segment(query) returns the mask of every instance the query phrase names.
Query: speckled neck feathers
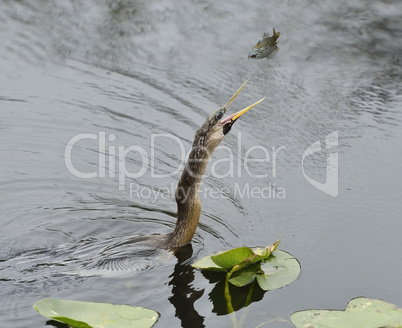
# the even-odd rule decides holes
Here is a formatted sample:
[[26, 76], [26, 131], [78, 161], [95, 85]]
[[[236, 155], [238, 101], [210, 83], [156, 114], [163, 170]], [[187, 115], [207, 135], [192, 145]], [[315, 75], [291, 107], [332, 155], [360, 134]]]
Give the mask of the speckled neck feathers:
[[218, 121], [215, 117], [215, 113], [212, 113], [196, 133], [192, 148], [189, 157], [177, 186], [176, 195], [176, 200], [178, 209], [176, 226], [171, 236], [169, 248], [173, 249], [190, 242], [196, 230], [201, 212], [201, 203], [199, 197], [199, 187], [204, 173], [214, 151], [224, 137], [222, 129], [219, 125]]

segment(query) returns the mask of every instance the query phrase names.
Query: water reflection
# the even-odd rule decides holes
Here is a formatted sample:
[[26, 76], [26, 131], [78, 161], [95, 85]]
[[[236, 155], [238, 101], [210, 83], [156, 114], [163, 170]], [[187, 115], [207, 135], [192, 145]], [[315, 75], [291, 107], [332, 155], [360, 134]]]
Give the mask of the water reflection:
[[[99, 256], [104, 256], [105, 250], [109, 251], [115, 246], [110, 240], [101, 242], [97, 241], [87, 242], [80, 245], [67, 245], [61, 246], [56, 249], [40, 249], [10, 253], [7, 257], [2, 260], [0, 270], [2, 275], [0, 281], [4, 283], [11, 281], [15, 284], [21, 285], [28, 282], [32, 285], [30, 291], [38, 293], [43, 288], [42, 281], [46, 280], [46, 289], [54, 290], [58, 289], [57, 282], [60, 278], [69, 283], [70, 288], [79, 288], [85, 284], [88, 279], [95, 279], [101, 272], [94, 272], [85, 268], [98, 261]], [[195, 269], [190, 265], [194, 257], [192, 244], [186, 244], [175, 254], [178, 262], [174, 265], [168, 284], [171, 288], [171, 295], [166, 297], [175, 309], [175, 314], [181, 323], [181, 327], [205, 327], [205, 317], [199, 314], [195, 307], [195, 303], [204, 295], [206, 289], [194, 287]], [[220, 316], [228, 314], [228, 301], [225, 295], [225, 274], [214, 272], [202, 272], [203, 276], [208, 280], [210, 284], [215, 284], [208, 296], [213, 305], [213, 312]], [[231, 304], [236, 312], [252, 303], [262, 300], [265, 292], [254, 282], [241, 288], [229, 284], [229, 291], [232, 300]], [[5, 278], [10, 269], [18, 269], [21, 277], [10, 279]], [[138, 262], [144, 260], [144, 256], [138, 253], [139, 259], [135, 255], [132, 259], [136, 264], [133, 271], [144, 271], [138, 269]], [[46, 325], [57, 327], [66, 327], [66, 325], [51, 320], [47, 321]], [[124, 277], [128, 279], [139, 279], [134, 272], [130, 274], [126, 272]], [[108, 279], [122, 276], [112, 272], [103, 276]], [[71, 268], [78, 268], [74, 273]], [[4, 292], [8, 293], [6, 288]]]
[[204, 290], [198, 290], [193, 287], [194, 275], [194, 268], [186, 262], [192, 255], [193, 251], [191, 244], [187, 244], [180, 249], [176, 254], [178, 262], [175, 266], [173, 274], [169, 277], [173, 278], [169, 282], [169, 286], [172, 286], [172, 295], [168, 298], [170, 302], [175, 308], [175, 313], [181, 322], [181, 327], [186, 328], [200, 328], [205, 327], [204, 322], [204, 317], [202, 316], [195, 310], [194, 303], [203, 296]]
[[[113, 246], [110, 241], [105, 241], [101, 243], [95, 241], [79, 246], [61, 247], [57, 250], [42, 249], [25, 251], [9, 254], [8, 258], [2, 260], [0, 270], [6, 270], [1, 273], [5, 275], [8, 271], [7, 268], [19, 267], [24, 278], [18, 281], [19, 285], [28, 282], [39, 285], [36, 287], [41, 288], [40, 279], [46, 279], [48, 287], [56, 290], [57, 285], [49, 286], [50, 281], [56, 281], [62, 277], [64, 280], [69, 282], [70, 287], [80, 288], [92, 276], [85, 274], [85, 267], [87, 263], [81, 259], [80, 264], [81, 269], [71, 276], [71, 267], [77, 267], [77, 258], [64, 258], [73, 251], [74, 256], [84, 251], [85, 257], [93, 260], [97, 258], [100, 244], [106, 249], [106, 244]], [[193, 327], [197, 328], [204, 327], [204, 317], [200, 315], [195, 309], [194, 303], [202, 297], [204, 293], [204, 289], [197, 289], [193, 287], [195, 269], [192, 268], [188, 260], [193, 256], [193, 251], [192, 244], [188, 244], [180, 248], [176, 254], [177, 262], [173, 268], [173, 273], [169, 276], [170, 280], [168, 284], [171, 288], [172, 295], [167, 297], [175, 309], [175, 315], [181, 322], [181, 327]], [[60, 328], [68, 327], [64, 324], [50, 319], [45, 325]], [[0, 282], [5, 282], [12, 281], [17, 284], [16, 279], [1, 278]], [[126, 278], [131, 279], [136, 277], [135, 273], [130, 275], [126, 274]], [[54, 262], [57, 257], [60, 262]], [[159, 297], [163, 298], [166, 296], [162, 295]], [[84, 276], [79, 274], [84, 272]], [[43, 278], [38, 278], [39, 274]], [[110, 277], [116, 277], [111, 274]]]
[[[205, 292], [205, 289], [197, 289], [193, 287], [194, 285], [195, 270], [188, 261], [192, 255], [192, 244], [187, 244], [181, 248], [177, 254], [178, 262], [175, 266], [169, 285], [172, 286], [172, 294], [169, 298], [170, 303], [176, 308], [176, 316], [181, 320], [181, 327], [185, 328], [190, 327], [205, 327], [204, 320], [205, 318], [199, 314], [195, 308], [194, 303], [202, 297]], [[213, 305], [212, 312], [220, 316], [228, 315], [228, 300], [225, 294], [226, 273], [206, 271], [202, 271], [202, 275], [208, 280], [210, 284], [215, 284], [208, 296]], [[261, 301], [266, 291], [262, 290], [254, 280], [253, 282], [243, 287], [239, 287], [229, 284], [229, 292], [231, 299], [231, 305], [235, 312], [245, 307], [248, 307], [251, 303]]]
[[[262, 300], [266, 291], [262, 290], [255, 280], [251, 283], [242, 287], [237, 287], [229, 283], [229, 292], [231, 299], [231, 304], [235, 312], [245, 307], [247, 307], [252, 303]], [[208, 279], [209, 283], [216, 284], [209, 294], [209, 298], [213, 304], [213, 312], [219, 315], [225, 315], [229, 314], [228, 309], [228, 301], [225, 295], [225, 280], [226, 274], [224, 273], [203, 272], [204, 277]]]
[[69, 327], [68, 325], [52, 320], [48, 320], [50, 321], [46, 321], [46, 326], [50, 326], [56, 328], [65, 328]]

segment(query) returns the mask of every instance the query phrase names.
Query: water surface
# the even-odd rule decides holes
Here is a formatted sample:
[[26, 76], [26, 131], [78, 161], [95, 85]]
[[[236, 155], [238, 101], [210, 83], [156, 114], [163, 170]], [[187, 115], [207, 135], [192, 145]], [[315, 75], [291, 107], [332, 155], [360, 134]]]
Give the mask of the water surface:
[[[351, 298], [363, 295], [401, 305], [401, 179], [402, 100], [401, 67], [401, 3], [397, 1], [279, 2], [204, 2], [179, 3], [172, 1], [87, 1], [83, 4], [73, 1], [6, 1], [1, 3], [0, 90], [1, 181], [0, 280], [2, 325], [16, 327], [45, 326], [47, 322], [32, 309], [34, 302], [46, 297], [139, 305], [157, 310], [162, 315], [156, 326], [231, 327], [230, 317], [221, 314], [214, 303], [213, 284], [188, 265], [195, 260], [216, 251], [244, 245], [265, 246], [280, 238], [281, 248], [293, 254], [302, 264], [302, 274], [296, 282], [282, 289], [266, 293], [248, 307], [246, 327], [255, 327], [269, 319], [267, 312], [288, 319], [292, 312], [308, 308], [343, 308]], [[233, 113], [265, 96], [265, 101], [239, 119], [214, 155], [201, 187], [202, 215], [191, 247], [179, 259], [170, 258], [141, 272], [120, 278], [87, 277], [63, 274], [85, 264], [86, 259], [100, 255], [102, 248], [93, 247], [81, 257], [75, 252], [86, 245], [102, 245], [138, 235], [169, 232], [174, 227], [176, 207], [173, 195], [183, 161], [182, 145], [186, 152], [190, 149], [194, 133], [211, 111], [223, 105], [248, 77], [249, 82], [233, 105]], [[326, 178], [325, 136], [338, 131], [338, 146], [328, 152], [338, 152], [339, 164], [338, 197], [332, 197], [313, 187], [302, 174], [302, 155], [315, 141], [321, 141], [322, 151], [304, 159], [305, 174], [323, 184]], [[246, 56], [265, 31], [271, 32], [273, 27], [280, 32], [279, 51], [274, 60], [248, 60]], [[75, 144], [71, 153], [72, 163], [79, 172], [95, 174], [93, 178], [76, 177], [66, 165], [66, 147], [71, 139], [82, 134], [88, 136]], [[124, 161], [127, 172], [145, 172], [138, 177], [122, 179], [118, 159], [119, 149], [139, 146], [144, 152], [129, 152]], [[268, 150], [270, 161], [249, 163], [246, 171], [244, 159], [251, 147], [248, 157], [260, 160]], [[256, 190], [273, 187], [271, 195], [247, 194], [247, 186]], [[233, 150], [233, 171], [226, 160], [230, 154]], [[284, 323], [275, 322], [265, 326], [286, 327]], [[274, 197], [274, 191], [281, 192], [284, 197]]]

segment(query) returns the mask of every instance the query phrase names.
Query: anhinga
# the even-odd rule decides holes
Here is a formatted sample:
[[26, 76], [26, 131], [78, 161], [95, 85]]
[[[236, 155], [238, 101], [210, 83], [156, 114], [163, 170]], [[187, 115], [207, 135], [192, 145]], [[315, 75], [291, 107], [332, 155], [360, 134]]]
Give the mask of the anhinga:
[[[212, 154], [240, 116], [261, 102], [264, 98], [238, 112], [223, 118], [224, 114], [247, 82], [247, 80], [223, 107], [212, 112], [203, 124], [197, 131], [190, 154], [179, 181], [176, 192], [177, 212], [177, 220], [175, 228], [172, 232], [165, 234], [157, 234], [124, 238], [120, 238], [115, 242], [116, 238], [87, 243], [78, 247], [74, 247], [70, 258], [82, 260], [85, 270], [70, 271], [65, 273], [86, 276], [100, 275], [104, 276], [143, 270], [151, 266], [157, 260], [161, 258], [166, 259], [166, 251], [177, 254], [178, 248], [190, 242], [196, 230], [201, 212], [201, 204], [198, 193], [202, 178]], [[59, 249], [65, 253], [64, 246]]]
[[199, 188], [204, 172], [213, 153], [238, 118], [250, 109], [260, 103], [264, 98], [249, 106], [223, 119], [224, 114], [247, 82], [247, 80], [230, 99], [223, 107], [212, 112], [203, 124], [197, 131], [188, 160], [184, 168], [176, 190], [177, 214], [177, 220], [175, 228], [173, 232], [163, 235], [154, 235], [145, 237], [150, 243], [157, 247], [169, 250], [174, 252], [179, 247], [191, 241], [199, 221], [201, 209], [201, 203], [199, 197]]
[[[80, 271], [79, 275], [105, 275], [105, 270], [114, 272], [137, 271], [151, 266], [160, 253], [163, 259], [166, 254], [162, 255], [165, 250], [175, 253], [182, 246], [191, 241], [199, 221], [201, 209], [201, 204], [198, 193], [203, 174], [214, 151], [230, 130], [232, 126], [238, 118], [250, 109], [260, 103], [264, 98], [236, 113], [223, 118], [224, 114], [247, 82], [247, 80], [224, 106], [212, 112], [196, 133], [191, 152], [184, 168], [176, 190], [177, 214], [177, 220], [175, 228], [171, 233], [131, 237], [121, 240], [117, 243], [111, 245], [110, 240], [106, 240], [95, 265], [87, 272]], [[89, 250], [85, 246], [75, 253], [87, 254]], [[101, 246], [95, 244], [96, 250]]]

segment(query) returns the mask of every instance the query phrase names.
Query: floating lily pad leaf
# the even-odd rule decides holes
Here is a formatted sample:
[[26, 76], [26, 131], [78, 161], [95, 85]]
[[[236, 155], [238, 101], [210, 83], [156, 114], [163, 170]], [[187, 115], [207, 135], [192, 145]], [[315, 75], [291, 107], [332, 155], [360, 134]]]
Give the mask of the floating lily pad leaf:
[[157, 312], [152, 310], [141, 307], [135, 307], [127, 305], [116, 305], [105, 303], [99, 303], [85, 302], [66, 300], [59, 300], [51, 298], [47, 298], [37, 302], [34, 306], [35, 310], [40, 314], [48, 318], [65, 323], [72, 327], [81, 328], [151, 328], [157, 320], [159, 316]]
[[248, 273], [244, 273], [235, 277], [230, 278], [229, 281], [232, 284], [237, 287], [242, 287], [252, 282], [256, 277], [256, 273], [252, 272], [246, 272]]
[[388, 303], [384, 301], [376, 299], [371, 299], [363, 297], [359, 297], [351, 300], [348, 304], [345, 311], [354, 312], [382, 312], [396, 310], [402, 315], [402, 309], [397, 307], [395, 304]]
[[202, 270], [225, 271], [230, 273], [228, 281], [232, 284], [238, 287], [244, 286], [252, 282], [256, 277], [258, 283], [263, 290], [270, 290], [280, 288], [296, 280], [300, 272], [300, 266], [298, 261], [288, 253], [276, 249], [279, 243], [279, 239], [277, 242], [270, 246], [263, 248], [257, 248], [253, 249], [246, 247], [241, 247], [224, 252], [217, 255], [204, 257], [193, 264], [192, 266]]
[[202, 270], [219, 271], [226, 271], [225, 269], [216, 264], [212, 261], [211, 256], [207, 256], [203, 258], [202, 258], [194, 263], [193, 262], [192, 267]]
[[251, 263], [256, 263], [254, 262], [262, 261], [268, 258], [270, 258], [269, 257], [273, 251], [275, 251], [279, 244], [279, 239], [272, 245], [270, 245], [264, 248], [254, 248], [252, 249], [254, 254], [253, 259], [252, 257]]
[[294, 325], [298, 328], [306, 327], [317, 328], [354, 328], [358, 327], [371, 328], [380, 328], [384, 327], [389, 328], [393, 328], [402, 327], [402, 309], [398, 308], [394, 305], [383, 301], [364, 298], [357, 298], [350, 301], [345, 311], [317, 310], [311, 310], [296, 312], [291, 315], [291, 319]]
[[300, 265], [298, 261], [290, 254], [280, 250], [275, 250], [268, 259], [261, 263], [261, 268], [263, 273], [257, 275], [257, 279], [258, 283], [263, 290], [271, 290], [280, 288], [285, 286], [291, 283], [296, 280], [300, 273]]
[[274, 251], [275, 251], [279, 244], [279, 239], [272, 245], [270, 245], [264, 248], [253, 248], [253, 251], [255, 255], [264, 257], [265, 258], [269, 257], [270, 254]]
[[257, 274], [261, 272], [261, 270], [260, 263], [255, 263], [248, 266], [244, 267], [239, 270], [234, 272], [231, 276], [229, 280], [229, 282], [237, 287], [241, 287], [246, 285], [252, 282], [257, 276]]
[[354, 313], [341, 311], [319, 310], [316, 311], [312, 310], [307, 313], [297, 312], [291, 315], [291, 320], [297, 328], [355, 328], [359, 327], [370, 328], [377, 328], [386, 327], [386, 317], [383, 315], [375, 313], [369, 313], [365, 314], [361, 313]]
[[243, 267], [256, 262], [262, 261], [269, 257], [272, 251], [276, 249], [279, 243], [279, 239], [277, 242], [264, 248], [256, 248], [252, 249], [248, 247], [241, 247], [233, 249], [228, 251], [222, 252], [218, 254], [205, 257], [195, 262], [192, 266], [199, 269], [204, 270], [227, 271], [233, 270], [232, 272], [240, 269]]
[[220, 254], [211, 256], [211, 260], [216, 264], [226, 270], [230, 270], [237, 265], [239, 265], [246, 262], [251, 263], [254, 253], [251, 248], [247, 247], [241, 247], [226, 251]]

